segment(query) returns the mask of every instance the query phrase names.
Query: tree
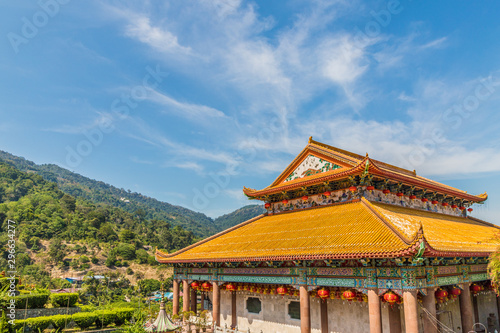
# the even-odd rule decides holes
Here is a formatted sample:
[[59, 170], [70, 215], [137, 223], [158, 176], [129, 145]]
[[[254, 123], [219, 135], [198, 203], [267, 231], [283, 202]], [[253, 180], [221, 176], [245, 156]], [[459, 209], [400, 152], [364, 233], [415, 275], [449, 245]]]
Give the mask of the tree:
[[63, 243], [61, 239], [57, 238], [56, 238], [50, 244], [48, 253], [53, 262], [57, 263], [62, 262], [66, 254], [67, 248], [67, 246]]
[[161, 287], [161, 285], [160, 281], [153, 279], [145, 279], [138, 281], [138, 285], [140, 288], [141, 292], [144, 296], [155, 291], [159, 290]]
[[74, 212], [76, 208], [76, 199], [73, 197], [67, 194], [64, 194], [60, 200], [61, 206], [64, 209], [69, 212]]
[[125, 229], [121, 231], [120, 236], [120, 240], [125, 243], [131, 242], [132, 241], [136, 238], [136, 234], [128, 229]]

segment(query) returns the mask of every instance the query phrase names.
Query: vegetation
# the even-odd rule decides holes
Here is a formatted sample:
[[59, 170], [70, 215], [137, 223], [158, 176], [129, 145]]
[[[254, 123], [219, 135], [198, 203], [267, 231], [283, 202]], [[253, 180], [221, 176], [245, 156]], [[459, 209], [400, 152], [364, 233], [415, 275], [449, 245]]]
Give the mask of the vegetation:
[[[62, 267], [69, 266], [74, 269], [87, 270], [90, 266], [90, 260], [86, 254], [93, 255], [95, 249], [107, 247], [110, 252], [105, 264], [110, 267], [126, 265], [124, 261], [137, 261], [142, 264], [157, 265], [154, 259], [143, 246], [156, 247], [170, 252], [192, 244], [196, 239], [193, 233], [178, 226], [172, 227], [168, 221], [148, 220], [139, 215], [127, 212], [122, 209], [100, 204], [95, 204], [80, 198], [74, 198], [60, 191], [56, 184], [45, 180], [37, 174], [22, 172], [0, 161], [0, 242], [6, 245], [8, 240], [7, 225], [9, 219], [16, 222], [17, 241], [16, 246], [16, 268], [24, 275], [32, 277], [29, 281], [40, 282], [45, 287], [55, 287], [44, 267], [33, 263], [28, 251], [35, 253], [42, 251], [41, 244], [42, 240], [51, 240], [46, 252], [52, 264]], [[8, 252], [5, 247], [0, 253], [0, 269], [7, 271]], [[65, 258], [71, 250], [81, 255], [74, 260]], [[72, 248], [68, 247], [68, 242], [80, 242], [87, 245], [77, 245]]]
[[[0, 159], [21, 171], [38, 174], [46, 180], [52, 183], [57, 183], [60, 190], [69, 195], [63, 201], [63, 207], [68, 211], [76, 209], [77, 202], [73, 202], [71, 198], [82, 199], [99, 204], [112, 206], [132, 214], [134, 218], [142, 222], [148, 221], [164, 221], [173, 226], [179, 226], [194, 233], [198, 238], [213, 234], [217, 231], [212, 219], [203, 214], [192, 211], [186, 208], [165, 203], [129, 190], [120, 189], [100, 181], [93, 180], [53, 164], [38, 165], [23, 158], [15, 156], [6, 152], [0, 151]], [[99, 217], [96, 217], [96, 222], [99, 223]]]
[[227, 229], [250, 219], [266, 212], [265, 208], [261, 205], [247, 205], [231, 213], [223, 215], [214, 220], [214, 222], [218, 230], [221, 231]]

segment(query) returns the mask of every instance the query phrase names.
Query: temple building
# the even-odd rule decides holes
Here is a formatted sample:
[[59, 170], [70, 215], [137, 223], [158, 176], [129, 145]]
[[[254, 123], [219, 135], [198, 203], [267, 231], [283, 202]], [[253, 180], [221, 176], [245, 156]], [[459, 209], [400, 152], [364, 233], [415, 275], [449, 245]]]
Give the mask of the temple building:
[[492, 289], [487, 271], [488, 257], [500, 245], [499, 227], [471, 216], [473, 206], [486, 200], [487, 194], [474, 195], [420, 176], [414, 171], [407, 170], [315, 141], [310, 138], [308, 144], [270, 186], [260, 190], [244, 188], [244, 192], [249, 198], [263, 201], [267, 212], [172, 254], [156, 250], [156, 260], [174, 267], [173, 314], [179, 313], [179, 288], [183, 289], [183, 311], [196, 310], [197, 295], [201, 294], [203, 307], [211, 310], [214, 324], [221, 327], [235, 327], [244, 332], [314, 332], [429, 333], [444, 332], [469, 332], [477, 322], [492, 331], [499, 326], [499, 301]]

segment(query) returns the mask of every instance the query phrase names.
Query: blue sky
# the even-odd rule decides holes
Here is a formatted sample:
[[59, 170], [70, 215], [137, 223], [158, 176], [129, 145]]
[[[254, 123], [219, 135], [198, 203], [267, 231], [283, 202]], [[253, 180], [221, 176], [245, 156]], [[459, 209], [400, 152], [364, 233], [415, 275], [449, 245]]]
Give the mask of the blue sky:
[[500, 225], [500, 83], [499, 2], [441, 1], [437, 3], [418, 1], [251, 1], [226, 0], [196, 1], [113, 1], [1, 1], [0, 20], [0, 148], [38, 163], [54, 163], [92, 178], [202, 212], [214, 218], [249, 203], [241, 191], [242, 187], [262, 188], [270, 184], [307, 143], [308, 137], [336, 146], [417, 171], [416, 173], [477, 194], [487, 191], [490, 197], [485, 205], [476, 206], [473, 215]]

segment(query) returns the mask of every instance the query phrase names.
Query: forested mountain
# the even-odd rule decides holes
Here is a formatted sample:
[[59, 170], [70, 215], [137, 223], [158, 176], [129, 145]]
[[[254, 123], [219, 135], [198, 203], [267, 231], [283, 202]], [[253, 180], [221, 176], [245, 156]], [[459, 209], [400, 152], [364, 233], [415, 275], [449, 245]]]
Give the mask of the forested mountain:
[[201, 213], [195, 212], [184, 207], [172, 205], [138, 193], [115, 187], [106, 183], [88, 178], [53, 164], [46, 164], [38, 165], [21, 157], [16, 156], [0, 150], [0, 159], [21, 171], [35, 173], [41, 176], [46, 180], [57, 183], [60, 190], [74, 197], [86, 199], [97, 204], [104, 204], [123, 209], [123, 210], [136, 215], [139, 219], [160, 220], [170, 223], [172, 226], [178, 225], [193, 232], [198, 237], [206, 237], [219, 231], [211, 218]]
[[223, 215], [215, 219], [214, 222], [218, 230], [222, 231], [254, 217], [264, 213], [266, 211], [263, 205], [248, 205], [228, 214]]
[[[9, 164], [0, 161], [0, 243], [7, 245], [11, 236], [15, 238], [15, 266], [18, 273], [34, 281], [45, 279], [47, 286], [51, 283], [50, 273], [55, 269], [64, 271], [70, 269], [74, 271], [88, 270], [91, 266], [95, 268], [113, 268], [133, 265], [137, 268], [147, 270], [144, 265], [156, 265], [151, 251], [156, 247], [170, 252], [188, 246], [197, 240], [193, 233], [184, 229], [180, 226], [172, 226], [168, 221], [146, 218], [144, 214], [130, 213], [120, 208], [104, 204], [96, 204], [80, 197], [76, 198], [61, 191], [56, 183], [45, 180], [36, 173], [19, 171]], [[7, 270], [8, 249], [6, 245], [0, 253], [0, 270]], [[126, 271], [132, 274], [132, 269]]]

